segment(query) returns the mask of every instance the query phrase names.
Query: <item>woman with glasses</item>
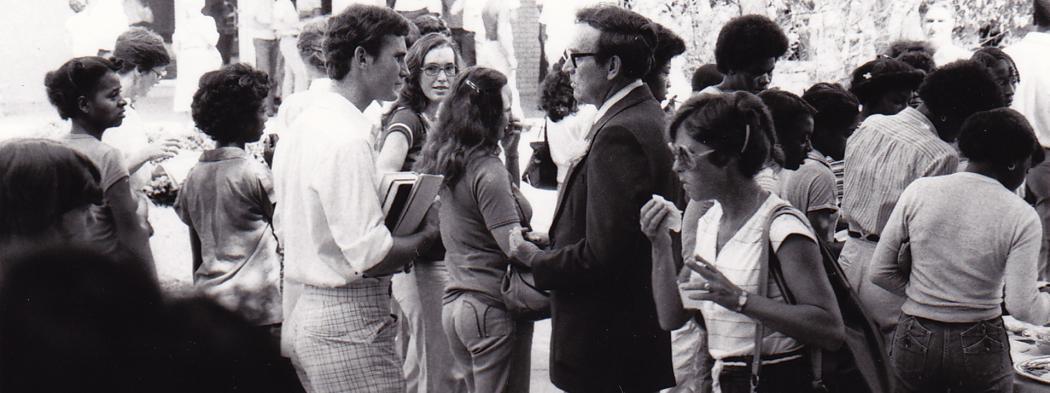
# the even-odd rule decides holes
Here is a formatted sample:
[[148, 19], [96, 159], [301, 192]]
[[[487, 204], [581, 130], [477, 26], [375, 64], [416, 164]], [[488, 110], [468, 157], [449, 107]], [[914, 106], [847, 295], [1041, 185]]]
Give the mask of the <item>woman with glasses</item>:
[[[761, 100], [748, 92], [694, 96], [679, 109], [668, 129], [675, 157], [674, 169], [692, 201], [715, 200], [714, 204], [696, 221], [681, 223], [697, 233], [695, 240], [683, 245], [692, 277], [679, 288], [670, 232], [680, 213], [668, 202], [655, 199], [642, 206], [640, 224], [653, 246], [652, 288], [660, 326], [669, 331], [683, 326], [689, 319], [700, 315], [705, 320], [709, 354], [716, 360], [712, 375], [721, 392], [748, 392], [755, 342], [756, 322], [763, 324], [761, 381], [762, 391], [811, 392], [814, 375], [805, 354], [807, 345], [831, 350], [841, 345], [845, 333], [836, 300], [826, 276], [813, 230], [787, 202], [760, 187], [753, 176], [765, 165], [776, 142], [772, 118]], [[760, 282], [760, 265], [769, 252], [769, 261], [779, 261], [781, 280], [770, 274], [767, 282]]]
[[[411, 171], [418, 160], [429, 130], [442, 102], [449, 93], [451, 84], [458, 71], [459, 57], [450, 38], [439, 33], [430, 33], [417, 40], [409, 50], [405, 60], [409, 74], [392, 109], [383, 118], [383, 131], [379, 139], [379, 153], [377, 169], [381, 174], [402, 171]], [[402, 329], [402, 339], [407, 341], [408, 349], [405, 354], [405, 376], [409, 386], [419, 386], [419, 391], [454, 391], [452, 375], [452, 358], [441, 324], [441, 296], [448, 279], [448, 272], [444, 260], [444, 249], [439, 243], [420, 252], [410, 273], [394, 275], [392, 293], [404, 316], [402, 320], [406, 329]]]

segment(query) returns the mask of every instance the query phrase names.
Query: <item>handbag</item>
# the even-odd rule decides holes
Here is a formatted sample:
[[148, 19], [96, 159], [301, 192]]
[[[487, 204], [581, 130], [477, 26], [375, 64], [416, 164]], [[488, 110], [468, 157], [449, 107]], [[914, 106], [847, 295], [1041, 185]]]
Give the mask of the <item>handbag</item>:
[[532, 153], [527, 166], [522, 176], [521, 180], [535, 188], [546, 190], [556, 190], [558, 169], [552, 158], [550, 151], [549, 140], [547, 132], [547, 120], [545, 119], [543, 131], [544, 136], [543, 141], [531, 142]]
[[[550, 305], [550, 295], [548, 291], [536, 287], [534, 278], [530, 269], [516, 264], [508, 260], [506, 271], [501, 281], [501, 296], [507, 311], [516, 319], [521, 320], [536, 321], [550, 318], [551, 314]], [[526, 223], [526, 217], [517, 199], [518, 195], [513, 194], [515, 205], [522, 220]]]
[[[864, 392], [877, 393], [893, 391], [893, 381], [888, 367], [889, 363], [881, 333], [861, 305], [856, 293], [846, 279], [844, 273], [825, 245], [818, 240], [825, 272], [834, 292], [845, 327], [845, 341], [839, 349], [829, 351], [813, 347], [808, 348], [808, 355], [813, 373], [813, 392]], [[771, 215], [765, 229], [763, 239], [767, 245], [759, 271], [760, 282], [767, 282], [771, 278], [781, 291], [787, 304], [798, 304], [784, 279], [782, 269], [769, 240], [769, 228], [775, 218], [782, 214], [794, 215], [808, 225], [808, 221], [802, 213], [786, 205], [778, 208]], [[751, 392], [757, 393], [760, 382], [761, 350], [764, 327], [760, 322], [756, 324], [755, 347], [751, 369]], [[759, 285], [760, 295], [765, 296], [766, 285]]]

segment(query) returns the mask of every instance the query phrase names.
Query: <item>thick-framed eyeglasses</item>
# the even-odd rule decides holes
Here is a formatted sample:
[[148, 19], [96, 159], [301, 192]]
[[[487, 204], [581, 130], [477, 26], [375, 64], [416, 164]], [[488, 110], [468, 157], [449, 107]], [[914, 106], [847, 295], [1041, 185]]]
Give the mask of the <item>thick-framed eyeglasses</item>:
[[581, 58], [597, 56], [599, 53], [585, 52], [581, 52], [577, 53], [566, 50], [563, 54], [562, 59], [567, 62], [571, 62], [574, 69], [578, 67], [577, 61]]
[[683, 169], [688, 170], [695, 168], [697, 159], [709, 155], [716, 151], [713, 149], [703, 153], [694, 154], [684, 147], [668, 143], [668, 146], [673, 155], [674, 161], [677, 165], [679, 167]]
[[436, 64], [428, 64], [424, 65], [422, 69], [425, 74], [432, 77], [438, 76], [439, 73], [444, 72], [446, 76], [450, 78], [455, 77], [458, 72], [458, 67], [454, 64], [450, 63], [442, 65]]

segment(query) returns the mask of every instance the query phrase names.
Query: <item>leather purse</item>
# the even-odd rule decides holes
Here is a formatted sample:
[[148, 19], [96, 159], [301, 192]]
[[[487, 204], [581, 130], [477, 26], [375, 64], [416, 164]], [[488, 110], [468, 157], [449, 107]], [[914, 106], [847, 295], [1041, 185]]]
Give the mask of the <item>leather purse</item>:
[[543, 131], [544, 136], [543, 141], [531, 142], [532, 154], [521, 180], [535, 188], [546, 190], [556, 190], [558, 185], [557, 180], [558, 169], [552, 158], [550, 151], [549, 140], [547, 132], [547, 120], [545, 119]]
[[[550, 307], [550, 295], [548, 291], [537, 288], [531, 270], [508, 260], [505, 274], [501, 282], [501, 296], [507, 311], [516, 319], [521, 320], [536, 321], [550, 318], [551, 314]], [[524, 226], [528, 227], [528, 218], [518, 202], [518, 197], [523, 197], [515, 190], [512, 194], [518, 212]]]

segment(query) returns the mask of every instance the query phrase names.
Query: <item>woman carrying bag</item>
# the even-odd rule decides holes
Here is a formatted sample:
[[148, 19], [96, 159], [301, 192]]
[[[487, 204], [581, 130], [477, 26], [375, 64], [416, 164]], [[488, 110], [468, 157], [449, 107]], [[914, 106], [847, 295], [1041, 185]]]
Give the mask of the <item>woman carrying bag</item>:
[[[694, 244], [682, 245], [694, 249], [695, 260], [685, 261], [693, 272], [689, 282], [682, 284], [680, 296], [669, 230], [679, 225], [680, 214], [671, 203], [656, 198], [641, 208], [641, 227], [653, 243], [652, 284], [659, 322], [665, 330], [674, 330], [699, 313], [706, 323], [710, 355], [716, 360], [713, 372], [716, 392], [813, 392], [814, 371], [807, 353], [809, 348], [836, 349], [844, 342], [843, 322], [833, 290], [826, 277], [821, 252], [812, 230], [781, 198], [762, 190], [753, 178], [777, 148], [770, 114], [761, 101], [751, 93], [739, 92], [730, 94], [698, 96], [686, 102], [676, 115], [669, 129], [675, 157], [675, 169], [692, 201], [715, 200], [713, 206], [695, 223], [697, 236]], [[781, 267], [782, 280], [774, 280], [766, 265], [774, 257]], [[760, 346], [758, 368], [753, 365], [756, 343]], [[793, 295], [794, 302], [787, 301], [787, 292]]]

